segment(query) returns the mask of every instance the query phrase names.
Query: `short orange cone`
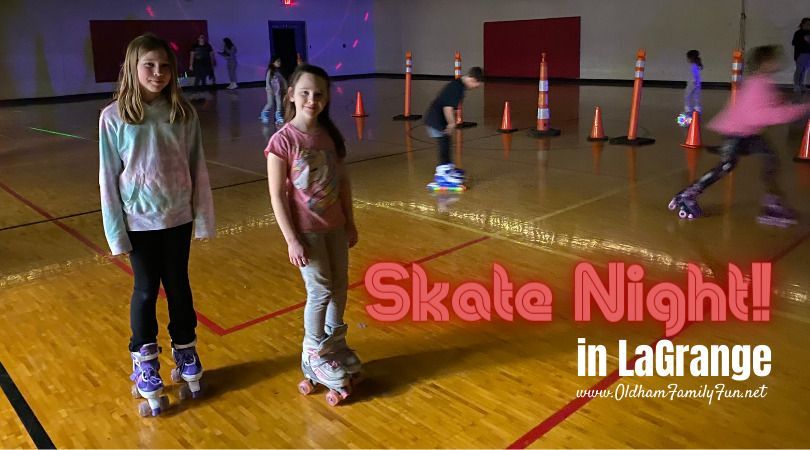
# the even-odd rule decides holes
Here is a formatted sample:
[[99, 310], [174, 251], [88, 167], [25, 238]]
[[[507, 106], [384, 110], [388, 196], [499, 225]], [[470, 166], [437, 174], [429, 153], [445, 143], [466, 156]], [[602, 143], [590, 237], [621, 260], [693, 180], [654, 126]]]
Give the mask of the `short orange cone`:
[[503, 133], [512, 133], [518, 130], [512, 126], [511, 117], [511, 110], [509, 101], [505, 101], [503, 113], [501, 126], [498, 130], [498, 132]]
[[794, 161], [807, 163], [810, 162], [810, 121], [809, 119], [804, 133], [802, 143], [798, 155], [794, 157]]
[[596, 105], [592, 129], [588, 138], [586, 139], [589, 141], [604, 141], [609, 139], [604, 133], [602, 124], [601, 111], [600, 107]]
[[356, 99], [355, 111], [352, 115], [352, 117], [366, 117], [369, 115], [365, 113], [362, 98], [361, 92], [357, 90]]
[[694, 149], [702, 147], [700, 130], [699, 119], [699, 113], [696, 111], [692, 111], [692, 119], [688, 131], [686, 140], [681, 146], [685, 148], [689, 148]]

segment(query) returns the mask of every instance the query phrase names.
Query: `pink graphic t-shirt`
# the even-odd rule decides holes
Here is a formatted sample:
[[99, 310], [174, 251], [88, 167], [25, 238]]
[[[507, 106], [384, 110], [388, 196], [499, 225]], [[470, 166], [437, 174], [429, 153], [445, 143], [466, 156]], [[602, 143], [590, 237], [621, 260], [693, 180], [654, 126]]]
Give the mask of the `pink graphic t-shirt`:
[[286, 162], [289, 174], [287, 188], [292, 217], [297, 229], [302, 232], [322, 232], [344, 226], [345, 220], [339, 197], [343, 166], [336, 153], [334, 142], [325, 130], [315, 134], [305, 133], [294, 127], [291, 123], [287, 123], [271, 137], [264, 152], [266, 157], [271, 153]]

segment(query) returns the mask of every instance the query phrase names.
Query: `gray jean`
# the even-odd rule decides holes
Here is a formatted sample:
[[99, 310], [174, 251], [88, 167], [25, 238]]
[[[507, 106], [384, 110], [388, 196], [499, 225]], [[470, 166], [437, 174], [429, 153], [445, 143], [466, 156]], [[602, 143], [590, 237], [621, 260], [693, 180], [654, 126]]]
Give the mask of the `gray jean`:
[[237, 63], [235, 59], [228, 59], [227, 64], [227, 68], [229, 77], [229, 81], [232, 83], [236, 83], [237, 82], [236, 71]]
[[[302, 233], [302, 238], [310, 263], [300, 269], [306, 287], [307, 297], [304, 313], [304, 332], [303, 347], [304, 353], [312, 349], [317, 349], [319, 356], [338, 350], [332, 338], [334, 329], [345, 328], [343, 320], [347, 297], [348, 279], [348, 243], [344, 228], [340, 228], [322, 233]], [[341, 344], [345, 346], [345, 332]]]
[[262, 112], [269, 111], [281, 111], [282, 115], [284, 114], [283, 107], [282, 99], [280, 93], [274, 94], [272, 90], [266, 89], [266, 94], [267, 98], [265, 106], [263, 107]]
[[796, 61], [796, 68], [793, 79], [794, 85], [794, 90], [802, 90], [806, 74], [810, 71], [810, 53], [801, 53]]

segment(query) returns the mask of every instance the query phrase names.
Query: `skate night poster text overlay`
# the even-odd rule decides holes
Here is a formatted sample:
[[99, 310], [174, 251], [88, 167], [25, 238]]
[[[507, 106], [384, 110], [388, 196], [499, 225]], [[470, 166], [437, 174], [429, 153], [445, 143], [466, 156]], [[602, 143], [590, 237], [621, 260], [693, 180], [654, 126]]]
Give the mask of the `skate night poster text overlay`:
[[[771, 262], [752, 262], [750, 276], [745, 276], [736, 264], [728, 264], [728, 282], [726, 288], [705, 279], [698, 265], [687, 264], [685, 290], [673, 282], [658, 282], [645, 290], [643, 266], [636, 264], [609, 262], [607, 279], [601, 279], [591, 263], [581, 262], [574, 267], [574, 321], [591, 322], [594, 308], [609, 322], [641, 322], [648, 317], [664, 325], [664, 337], [651, 345], [639, 345], [628, 358], [627, 340], [618, 340], [617, 347], [619, 376], [657, 376], [730, 377], [735, 381], [746, 381], [752, 376], [765, 377], [771, 373], [771, 348], [766, 345], [677, 345], [670, 340], [692, 322], [710, 321], [769, 322], [771, 301]], [[407, 265], [390, 262], [379, 262], [366, 269], [364, 280], [365, 288], [373, 300], [365, 306], [366, 312], [378, 322], [449, 322], [452, 315], [465, 322], [500, 321], [512, 322], [517, 318], [529, 322], [552, 322], [553, 293], [546, 284], [533, 280], [518, 287], [511, 281], [507, 269], [494, 262], [492, 266], [492, 287], [488, 288], [479, 282], [464, 282], [452, 289], [448, 281], [431, 281], [423, 267], [416, 263]], [[578, 376], [606, 376], [607, 349], [604, 345], [588, 343], [585, 338], [577, 338]], [[614, 397], [644, 396], [644, 388], [637, 384], [633, 391], [627, 386], [610, 393]], [[670, 385], [667, 389], [647, 395], [673, 398], [685, 395], [677, 385]], [[730, 390], [719, 384], [711, 388], [704, 386], [701, 391], [707, 398], [709, 390], [719, 398]], [[765, 397], [767, 386], [763, 385], [748, 397]]]

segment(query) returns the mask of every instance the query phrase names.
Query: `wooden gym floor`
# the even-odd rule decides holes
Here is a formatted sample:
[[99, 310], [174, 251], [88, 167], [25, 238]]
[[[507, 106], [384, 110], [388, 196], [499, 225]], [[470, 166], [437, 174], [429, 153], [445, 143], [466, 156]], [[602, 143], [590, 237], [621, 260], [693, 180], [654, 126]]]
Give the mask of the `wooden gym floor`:
[[[458, 196], [430, 196], [423, 187], [431, 178], [437, 154], [421, 123], [394, 122], [390, 117], [401, 113], [402, 80], [366, 79], [335, 82], [331, 112], [347, 139], [360, 242], [351, 252], [349, 306], [346, 314], [350, 342], [366, 363], [367, 380], [344, 406], [328, 407], [321, 394], [304, 398], [297, 392], [304, 292], [298, 271], [287, 263], [286, 248], [269, 207], [262, 150], [270, 133], [256, 119], [265, 98], [262, 87], [220, 92], [198, 107], [216, 207], [218, 239], [192, 245], [190, 276], [200, 320], [198, 338], [207, 394], [201, 401], [181, 402], [168, 376], [171, 356], [165, 329], [161, 331], [163, 374], [173, 406], [162, 418], [141, 419], [129, 394], [128, 303], [133, 281], [127, 258], [109, 258], [102, 230], [97, 185], [97, 113], [104, 100], [0, 108], [0, 373], [5, 395], [0, 396], [0, 447], [229, 447], [809, 447], [810, 409], [808, 271], [810, 260], [810, 167], [791, 162], [801, 140], [801, 127], [780, 126], [767, 133], [782, 158], [782, 182], [790, 201], [805, 217], [798, 226], [784, 230], [756, 224], [761, 188], [756, 157], [744, 158], [733, 175], [712, 187], [701, 199], [708, 217], [683, 223], [665, 207], [674, 193], [717, 161], [716, 154], [681, 149], [685, 132], [674, 124], [684, 93], [679, 89], [644, 88], [640, 135], [657, 138], [656, 145], [636, 148], [587, 143], [594, 105], [601, 105], [608, 135], [626, 135], [630, 87], [551, 85], [552, 126], [562, 129], [562, 136], [539, 141], [525, 135], [535, 120], [536, 83], [491, 82], [467, 95], [464, 118], [480, 125], [465, 130], [455, 158], [469, 172], [470, 191]], [[579, 261], [590, 261], [604, 274], [609, 261], [639, 262], [647, 269], [646, 282], [685, 280], [684, 264], [700, 263], [706, 272], [722, 278], [730, 261], [749, 273], [752, 260], [774, 262], [773, 320], [768, 324], [696, 323], [674, 338], [676, 344], [768, 344], [773, 351], [772, 375], [736, 383], [727, 378], [577, 377], [576, 338], [606, 345], [613, 356], [618, 339], [627, 339], [631, 346], [654, 343], [663, 333], [662, 325], [573, 321], [573, 269]], [[364, 311], [371, 299], [362, 284], [365, 269], [377, 261], [420, 262], [432, 280], [491, 282], [493, 261], [506, 267], [516, 287], [531, 280], [545, 282], [554, 292], [554, 320], [549, 323], [378, 323]], [[735, 389], [768, 385], [767, 398], [715, 400], [710, 406], [704, 399], [576, 399], [577, 389], [622, 384], [657, 389], [674, 382], [691, 388], [723, 382]], [[414, 83], [413, 111], [420, 114], [444, 82], [418, 81]], [[504, 100], [511, 100], [514, 124], [522, 130], [508, 137], [497, 134]], [[717, 113], [729, 92], [704, 90], [705, 118]], [[361, 123], [350, 117], [356, 89], [362, 91], [369, 116]], [[720, 139], [704, 127], [704, 142], [715, 145]], [[164, 306], [158, 315], [163, 327], [168, 322]]]

